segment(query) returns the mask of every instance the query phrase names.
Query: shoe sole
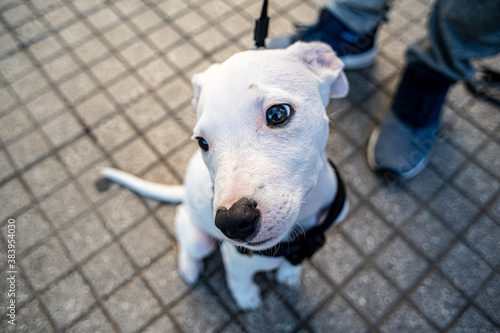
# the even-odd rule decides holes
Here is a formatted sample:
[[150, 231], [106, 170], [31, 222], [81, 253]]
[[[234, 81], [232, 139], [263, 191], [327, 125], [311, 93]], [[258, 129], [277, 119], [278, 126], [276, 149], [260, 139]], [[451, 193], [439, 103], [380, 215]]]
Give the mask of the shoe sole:
[[401, 180], [407, 180], [412, 178], [416, 176], [426, 167], [430, 160], [430, 153], [420, 162], [413, 168], [405, 172], [398, 172], [391, 169], [385, 168], [381, 168], [377, 165], [375, 157], [375, 146], [379, 136], [380, 132], [380, 128], [378, 127], [373, 130], [367, 146], [367, 163], [371, 170], [377, 173], [388, 173], [393, 176]]
[[347, 55], [339, 57], [344, 63], [344, 70], [355, 70], [364, 69], [372, 66], [375, 62], [378, 53], [378, 49], [376, 46], [371, 49], [362, 53], [358, 54]]

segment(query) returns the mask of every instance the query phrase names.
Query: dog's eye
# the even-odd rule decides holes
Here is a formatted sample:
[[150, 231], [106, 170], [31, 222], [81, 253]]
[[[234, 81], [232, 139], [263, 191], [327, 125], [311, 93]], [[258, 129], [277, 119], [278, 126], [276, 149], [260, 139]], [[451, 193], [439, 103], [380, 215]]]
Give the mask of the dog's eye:
[[199, 147], [205, 152], [209, 150], [209, 146], [207, 141], [204, 138], [200, 137], [196, 137], [196, 138], [198, 142]]
[[267, 124], [271, 126], [279, 126], [284, 124], [290, 117], [292, 113], [292, 109], [290, 105], [286, 104], [277, 104], [279, 105], [274, 105], [269, 108], [266, 112], [266, 116]]

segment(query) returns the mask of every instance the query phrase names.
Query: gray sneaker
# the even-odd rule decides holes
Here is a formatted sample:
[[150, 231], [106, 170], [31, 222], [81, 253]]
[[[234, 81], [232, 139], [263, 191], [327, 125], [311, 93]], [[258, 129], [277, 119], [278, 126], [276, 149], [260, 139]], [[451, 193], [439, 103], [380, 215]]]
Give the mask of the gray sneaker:
[[367, 159], [369, 166], [373, 171], [387, 173], [402, 180], [409, 179], [417, 175], [428, 164], [431, 151], [438, 136], [439, 128], [439, 122], [425, 127], [416, 129], [407, 125], [397, 118], [391, 110], [380, 126], [373, 131], [369, 140], [367, 151]]

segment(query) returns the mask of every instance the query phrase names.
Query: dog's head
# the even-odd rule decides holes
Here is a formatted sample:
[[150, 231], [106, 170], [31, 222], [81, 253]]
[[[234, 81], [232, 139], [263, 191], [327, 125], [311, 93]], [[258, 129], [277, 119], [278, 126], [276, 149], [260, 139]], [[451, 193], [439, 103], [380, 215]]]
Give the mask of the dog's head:
[[213, 211], [216, 225], [225, 237], [235, 244], [255, 250], [267, 249], [279, 242], [291, 229], [296, 222], [309, 192], [317, 185], [319, 174], [325, 167], [324, 151], [328, 136], [328, 119], [324, 108], [331, 98], [345, 97], [349, 88], [343, 70], [343, 64], [328, 45], [320, 43], [297, 43], [284, 50], [249, 51], [236, 54], [221, 64], [212, 65], [205, 72], [195, 75], [192, 80], [195, 92], [193, 103], [197, 108], [198, 119], [193, 136], [198, 142], [214, 186]]

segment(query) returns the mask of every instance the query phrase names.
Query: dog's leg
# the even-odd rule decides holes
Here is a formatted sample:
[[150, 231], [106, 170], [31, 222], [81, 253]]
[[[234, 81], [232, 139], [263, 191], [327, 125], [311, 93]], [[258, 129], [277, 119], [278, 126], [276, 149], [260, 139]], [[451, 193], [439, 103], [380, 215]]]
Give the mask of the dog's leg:
[[179, 272], [186, 283], [191, 284], [195, 283], [198, 279], [201, 273], [203, 266], [202, 260], [209, 255], [215, 250], [217, 243], [213, 238], [194, 226], [186, 210], [184, 205], [179, 205], [177, 209], [175, 220], [175, 225], [176, 237], [179, 249], [178, 258]]
[[259, 288], [253, 280], [254, 275], [259, 271], [268, 271], [276, 269], [283, 263], [283, 258], [273, 258], [264, 256], [254, 255], [250, 257], [237, 251], [235, 247], [227, 242], [223, 242], [220, 247], [226, 273], [226, 280], [229, 288], [239, 308], [245, 310], [256, 309], [262, 302]]
[[276, 278], [279, 283], [292, 288], [296, 287], [300, 285], [301, 277], [301, 265], [292, 265], [289, 261], [285, 260], [278, 269], [276, 274]]

